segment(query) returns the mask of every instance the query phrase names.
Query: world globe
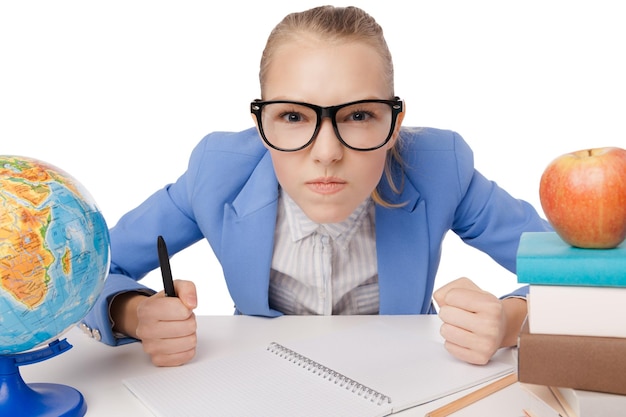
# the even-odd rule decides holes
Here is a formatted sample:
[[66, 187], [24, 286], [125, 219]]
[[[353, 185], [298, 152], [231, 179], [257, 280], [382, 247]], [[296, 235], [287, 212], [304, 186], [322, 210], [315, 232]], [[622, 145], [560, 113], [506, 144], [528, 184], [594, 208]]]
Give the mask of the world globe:
[[55, 340], [77, 323], [89, 312], [101, 291], [108, 272], [110, 258], [108, 229], [103, 216], [89, 193], [77, 180], [59, 168], [37, 159], [18, 156], [0, 156], [0, 356], [27, 351]]

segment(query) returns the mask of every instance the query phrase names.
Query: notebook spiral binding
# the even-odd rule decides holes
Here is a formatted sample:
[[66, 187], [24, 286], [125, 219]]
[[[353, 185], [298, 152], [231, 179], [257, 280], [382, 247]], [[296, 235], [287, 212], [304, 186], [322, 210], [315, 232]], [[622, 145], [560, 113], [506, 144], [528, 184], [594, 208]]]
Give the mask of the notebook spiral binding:
[[379, 405], [387, 403], [391, 403], [391, 398], [352, 379], [323, 365], [296, 352], [276, 342], [271, 342], [267, 350], [301, 367], [330, 381], [337, 385]]

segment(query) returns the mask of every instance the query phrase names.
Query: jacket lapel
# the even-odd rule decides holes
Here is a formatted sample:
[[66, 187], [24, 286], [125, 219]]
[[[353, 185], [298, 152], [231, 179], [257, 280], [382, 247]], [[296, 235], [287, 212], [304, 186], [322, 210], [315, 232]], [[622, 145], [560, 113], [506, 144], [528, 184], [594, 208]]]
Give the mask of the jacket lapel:
[[278, 185], [273, 170], [269, 151], [264, 156], [244, 187], [232, 204], [226, 204], [223, 224], [222, 243], [222, 265], [224, 273], [228, 278], [227, 282], [228, 288], [238, 310], [243, 314], [271, 316], [276, 316], [281, 314], [269, 308], [268, 299], [269, 281], [277, 211]]
[[380, 300], [380, 314], [422, 314], [430, 311], [431, 303], [432, 281], [425, 285], [428, 281], [429, 263], [429, 235], [425, 202], [419, 198], [419, 193], [410, 182], [406, 181], [402, 195], [382, 194], [386, 201], [397, 202], [407, 202], [402, 208], [386, 208], [376, 205], [376, 239]]

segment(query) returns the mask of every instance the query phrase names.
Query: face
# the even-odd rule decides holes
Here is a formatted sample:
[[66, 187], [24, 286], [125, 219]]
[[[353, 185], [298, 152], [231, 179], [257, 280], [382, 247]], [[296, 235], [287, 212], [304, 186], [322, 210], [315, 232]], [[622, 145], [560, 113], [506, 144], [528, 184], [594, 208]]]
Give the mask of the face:
[[[403, 113], [398, 119], [392, 139], [380, 149], [364, 152], [352, 150], [343, 146], [334, 133], [331, 120], [324, 117], [318, 136], [308, 148], [294, 152], [281, 152], [268, 147], [279, 183], [283, 189], [299, 206], [311, 220], [320, 223], [333, 223], [343, 221], [370, 195], [377, 185], [383, 172], [387, 150], [391, 148], [397, 138]], [[276, 51], [267, 73], [263, 100], [289, 100], [305, 102], [322, 106], [330, 106], [363, 99], [389, 99], [389, 90], [384, 77], [381, 59], [371, 47], [360, 43], [330, 45], [322, 43], [304, 44], [296, 41], [282, 46]]]

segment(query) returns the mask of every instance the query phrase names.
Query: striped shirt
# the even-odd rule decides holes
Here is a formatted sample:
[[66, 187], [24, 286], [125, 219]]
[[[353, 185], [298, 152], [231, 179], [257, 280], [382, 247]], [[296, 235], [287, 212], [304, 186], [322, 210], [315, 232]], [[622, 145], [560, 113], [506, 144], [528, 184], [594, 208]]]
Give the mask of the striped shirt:
[[356, 314], [377, 314], [379, 310], [379, 299], [375, 236], [374, 203], [369, 197], [345, 220], [339, 223], [321, 224], [311, 221], [289, 196], [281, 190], [278, 204], [277, 223], [270, 279], [269, 298], [270, 307], [287, 314], [307, 315]]

